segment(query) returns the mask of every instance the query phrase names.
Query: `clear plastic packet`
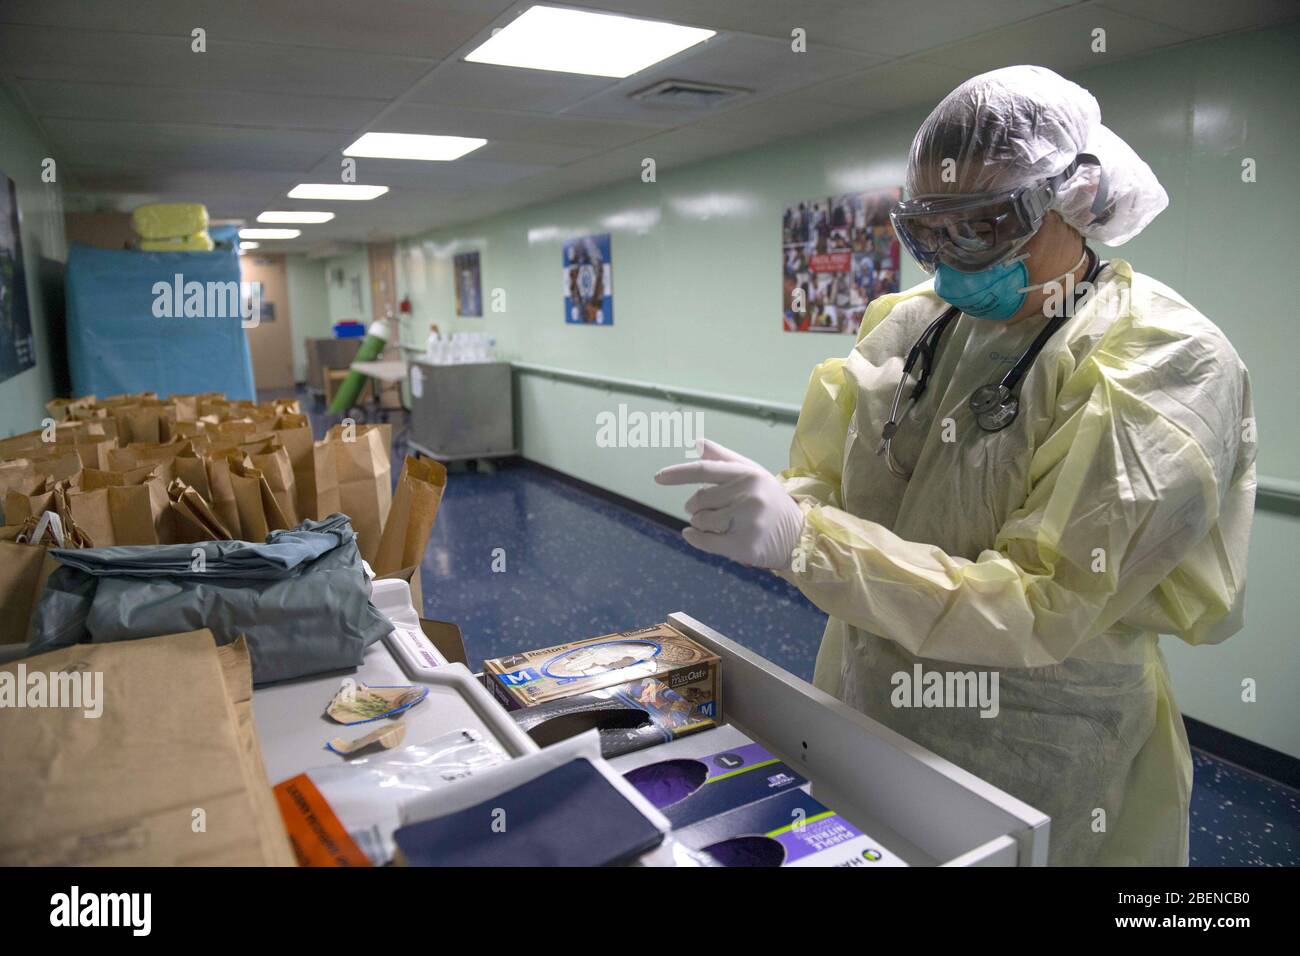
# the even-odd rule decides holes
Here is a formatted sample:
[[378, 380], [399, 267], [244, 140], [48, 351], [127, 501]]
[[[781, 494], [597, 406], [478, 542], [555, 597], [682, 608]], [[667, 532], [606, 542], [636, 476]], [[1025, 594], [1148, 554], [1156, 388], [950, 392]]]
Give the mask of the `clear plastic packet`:
[[508, 756], [500, 746], [477, 730], [460, 729], [418, 744], [413, 744], [310, 770], [305, 772], [350, 836], [374, 865], [384, 865], [391, 860], [395, 848], [391, 835], [402, 823], [402, 810], [406, 803], [508, 760]]

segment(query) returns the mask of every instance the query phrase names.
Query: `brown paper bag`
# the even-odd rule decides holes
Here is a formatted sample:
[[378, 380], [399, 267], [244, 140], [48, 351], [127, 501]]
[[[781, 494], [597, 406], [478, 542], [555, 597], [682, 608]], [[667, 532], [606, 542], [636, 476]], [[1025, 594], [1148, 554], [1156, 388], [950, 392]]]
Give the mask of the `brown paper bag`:
[[363, 558], [373, 563], [392, 500], [391, 467], [391, 426], [386, 424], [372, 425], [337, 425], [329, 430], [328, 440], [334, 452], [341, 511], [348, 515], [358, 535], [358, 542]]
[[15, 491], [24, 496], [32, 494], [39, 487], [43, 484], [43, 476], [37, 474], [30, 460], [26, 459], [17, 459], [12, 461], [0, 462], [0, 503], [10, 490]]
[[337, 468], [333, 447], [328, 441], [313, 442], [312, 452], [313, 462], [312, 466], [314, 515], [318, 520], [342, 511], [337, 476]]
[[30, 459], [35, 472], [55, 482], [77, 478], [82, 472], [85, 466], [82, 457], [74, 450], [67, 450], [72, 446], [52, 446], [49, 454], [37, 453]]
[[263, 542], [271, 530], [285, 530], [291, 527], [280, 508], [263, 472], [252, 465], [251, 461], [246, 459], [242, 462], [230, 460], [230, 475], [244, 541]]
[[117, 422], [106, 407], [96, 406], [92, 407], [72, 407], [69, 411], [69, 418], [74, 421], [93, 422], [102, 428], [105, 436], [116, 440], [120, 440]]
[[[104, 547], [124, 545], [154, 545], [160, 542], [155, 520], [155, 502], [150, 494], [151, 486], [147, 484], [134, 486], [108, 486], [91, 491], [73, 492], [68, 495], [69, 504], [74, 520], [87, 531], [98, 546]], [[165, 489], [162, 510], [166, 512]]]
[[142, 442], [156, 443], [163, 440], [163, 411], [160, 407], [151, 405], [141, 405], [126, 408], [117, 416], [119, 423], [119, 435], [125, 430], [125, 440], [123, 444]]
[[212, 504], [214, 512], [236, 540], [254, 540], [245, 535], [239, 517], [238, 506], [231, 476], [230, 460], [224, 456], [214, 456], [204, 458], [210, 489], [210, 495], [207, 500]]
[[[11, 684], [19, 673], [80, 673], [89, 681], [94, 700], [81, 699], [85, 707], [0, 708], [0, 807], [0, 865], [231, 866], [293, 865], [294, 858], [268, 782], [253, 720], [250, 658], [244, 638], [218, 649], [209, 630], [196, 633], [66, 647], [1, 667]], [[194, 833], [191, 808], [204, 808], [211, 833]], [[87, 720], [86, 711], [97, 705], [99, 716]]]
[[288, 453], [294, 476], [295, 496], [295, 511], [299, 520], [310, 518], [318, 519], [322, 516], [317, 513], [315, 501], [315, 458], [312, 452], [314, 442], [312, 429], [306, 415], [287, 413], [279, 417], [273, 435]]
[[81, 490], [68, 493], [68, 502], [73, 518], [79, 526], [86, 529], [99, 546], [166, 544], [177, 542], [178, 532], [167, 495], [167, 486], [150, 465], [122, 472], [86, 469], [81, 476]]
[[50, 416], [57, 421], [63, 421], [71, 418], [74, 410], [87, 410], [95, 407], [96, 401], [95, 396], [85, 396], [77, 399], [56, 398], [46, 403], [45, 407]]
[[433, 459], [421, 459], [407, 456], [393, 495], [392, 503], [372, 566], [376, 573], [382, 575], [421, 564], [446, 485], [447, 471], [443, 465]]
[[18, 525], [30, 517], [37, 516], [54, 506], [54, 485], [43, 477], [31, 492], [11, 488], [5, 493], [4, 502], [5, 523], [9, 525]]
[[269, 533], [269, 528], [262, 500], [261, 483], [261, 475], [254, 469], [247, 469], [238, 462], [230, 461], [229, 474], [238, 513], [238, 518], [241, 529], [241, 540], [256, 542], [263, 542]]
[[231, 540], [231, 535], [209, 506], [196, 491], [177, 478], [168, 486], [168, 495], [176, 518], [178, 535], [182, 543], [212, 540]]
[[172, 461], [172, 469], [174, 478], [182, 481], [188, 486], [192, 488], [209, 504], [214, 503], [206, 465], [205, 458], [192, 449], [178, 454]]
[[0, 644], [23, 643], [28, 641], [31, 615], [44, 589], [46, 579], [59, 564], [56, 560], [48, 556], [47, 540], [39, 543], [19, 542], [19, 537], [31, 535], [32, 521], [23, 524], [0, 527]]
[[298, 523], [296, 499], [296, 483], [295, 476], [287, 450], [276, 440], [270, 439], [244, 451], [254, 467], [261, 471], [275, 499], [281, 513], [290, 528]]

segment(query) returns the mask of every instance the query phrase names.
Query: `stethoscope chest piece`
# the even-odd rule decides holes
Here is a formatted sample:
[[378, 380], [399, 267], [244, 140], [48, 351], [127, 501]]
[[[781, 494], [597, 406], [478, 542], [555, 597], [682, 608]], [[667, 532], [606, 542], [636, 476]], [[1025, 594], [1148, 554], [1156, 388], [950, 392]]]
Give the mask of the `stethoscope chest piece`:
[[968, 405], [981, 429], [988, 432], [1000, 431], [1010, 425], [1018, 415], [1019, 407], [1019, 400], [1005, 384], [989, 384], [977, 389], [970, 398]]

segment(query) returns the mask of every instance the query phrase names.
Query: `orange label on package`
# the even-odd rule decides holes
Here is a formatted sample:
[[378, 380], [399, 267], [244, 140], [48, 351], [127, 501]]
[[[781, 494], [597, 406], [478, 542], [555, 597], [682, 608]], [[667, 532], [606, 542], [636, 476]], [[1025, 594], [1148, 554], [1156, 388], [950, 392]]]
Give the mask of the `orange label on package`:
[[349, 834], [316, 786], [306, 774], [300, 774], [275, 786], [273, 791], [295, 853], [301, 866], [333, 867], [338, 866], [372, 866], [371, 862]]

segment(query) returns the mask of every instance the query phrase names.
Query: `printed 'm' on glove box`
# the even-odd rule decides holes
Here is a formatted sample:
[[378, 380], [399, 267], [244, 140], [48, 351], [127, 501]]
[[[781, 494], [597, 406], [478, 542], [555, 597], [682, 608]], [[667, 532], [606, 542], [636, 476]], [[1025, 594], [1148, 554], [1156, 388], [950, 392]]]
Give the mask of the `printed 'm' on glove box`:
[[690, 707], [686, 716], [695, 720], [707, 719], [722, 722], [720, 658], [666, 622], [649, 627], [601, 636], [484, 661], [484, 681], [507, 709], [517, 710], [651, 677], [665, 686]]

